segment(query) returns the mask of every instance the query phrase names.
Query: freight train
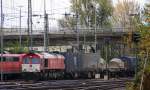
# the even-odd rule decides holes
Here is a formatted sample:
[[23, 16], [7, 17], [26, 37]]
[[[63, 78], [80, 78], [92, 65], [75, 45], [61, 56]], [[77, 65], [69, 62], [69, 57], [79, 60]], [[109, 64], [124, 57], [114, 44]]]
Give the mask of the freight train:
[[64, 77], [69, 78], [94, 78], [95, 74], [102, 71], [104, 68], [103, 69], [105, 62], [104, 64], [104, 60], [101, 58], [99, 53], [64, 53], [65, 61], [66, 68], [65, 70], [66, 74], [65, 74], [66, 76]]
[[122, 57], [115, 58], [111, 59], [109, 63], [107, 65], [104, 59], [100, 56], [100, 53], [63, 53], [63, 54], [65, 58], [65, 67], [66, 65], [65, 72], [65, 77], [77, 78], [95, 78], [96, 74], [100, 74], [100, 77], [98, 78], [102, 78], [107, 74], [111, 77], [127, 77], [134, 76], [135, 71], [136, 67], [136, 61], [137, 61], [135, 57], [126, 56]]
[[111, 60], [110, 61], [107, 68], [106, 67], [106, 63], [104, 59], [102, 59], [99, 53], [67, 53], [69, 52], [65, 53], [58, 54], [50, 53], [44, 53], [36, 54], [38, 53], [19, 54], [3, 54], [3, 60], [4, 61], [0, 62], [0, 70], [4, 75], [6, 77], [20, 75], [24, 78], [33, 79], [46, 79], [44, 80], [51, 79], [58, 79], [63, 78], [61, 79], [68, 78], [94, 78], [97, 73], [101, 75], [102, 78], [106, 72], [107, 71], [108, 71], [110, 76], [112, 77], [119, 76], [133, 76], [135, 72], [136, 66], [136, 58], [134, 57], [127, 57], [129, 56], [124, 57], [114, 58]]

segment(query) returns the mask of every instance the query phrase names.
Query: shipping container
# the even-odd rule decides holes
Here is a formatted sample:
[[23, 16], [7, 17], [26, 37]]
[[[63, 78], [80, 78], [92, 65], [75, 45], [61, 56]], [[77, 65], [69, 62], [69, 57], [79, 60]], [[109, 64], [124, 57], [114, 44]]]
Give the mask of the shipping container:
[[121, 56], [121, 61], [122, 59], [125, 64], [125, 69], [132, 71], [134, 71], [136, 68], [137, 61], [136, 57], [126, 56], [122, 57]]
[[65, 66], [66, 72], [74, 72], [79, 71], [80, 61], [79, 63], [80, 60], [79, 55], [76, 53], [71, 53], [65, 52], [67, 53], [63, 53], [63, 54], [65, 58]]
[[96, 70], [97, 68], [100, 69], [98, 68], [103, 68], [105, 66], [104, 63], [105, 62], [104, 59], [102, 59], [99, 53], [77, 53], [79, 54], [75, 53], [65, 53], [63, 54], [65, 58], [66, 71], [69, 72], [81, 71], [85, 71]]
[[99, 53], [82, 53], [81, 56], [81, 70], [85, 71], [88, 70], [95, 70], [100, 68], [101, 67], [100, 64], [100, 59], [101, 61], [100, 57], [101, 58]]

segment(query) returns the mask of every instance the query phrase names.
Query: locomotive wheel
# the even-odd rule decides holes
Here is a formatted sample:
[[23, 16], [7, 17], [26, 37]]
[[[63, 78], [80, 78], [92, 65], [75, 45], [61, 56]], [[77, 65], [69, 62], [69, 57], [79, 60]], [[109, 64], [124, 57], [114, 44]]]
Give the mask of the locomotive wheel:
[[32, 76], [32, 74], [30, 73], [25, 72], [23, 73], [22, 74], [23, 79], [28, 80], [26, 81], [33, 79]]
[[64, 79], [64, 74], [65, 76], [64, 72], [59, 73], [61, 74], [60, 77], [60, 79]]
[[74, 78], [77, 79], [79, 76], [77, 72], [74, 74]]
[[88, 78], [91, 79], [92, 77], [91, 72], [88, 72]]
[[22, 77], [22, 79], [27, 80], [27, 75], [24, 71], [21, 75]]

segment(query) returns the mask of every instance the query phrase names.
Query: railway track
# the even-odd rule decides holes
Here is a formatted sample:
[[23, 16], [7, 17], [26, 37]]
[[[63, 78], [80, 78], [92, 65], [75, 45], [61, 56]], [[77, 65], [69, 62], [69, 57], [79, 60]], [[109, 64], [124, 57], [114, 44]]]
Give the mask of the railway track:
[[101, 80], [97, 80], [91, 79], [93, 80], [88, 79], [90, 80], [58, 80], [46, 81], [30, 82], [18, 81], [20, 82], [12, 82], [0, 83], [0, 90], [110, 90], [116, 88], [120, 88], [125, 87], [126, 83], [127, 82], [131, 82], [132, 80], [133, 79], [128, 79], [112, 80], [105, 81]]

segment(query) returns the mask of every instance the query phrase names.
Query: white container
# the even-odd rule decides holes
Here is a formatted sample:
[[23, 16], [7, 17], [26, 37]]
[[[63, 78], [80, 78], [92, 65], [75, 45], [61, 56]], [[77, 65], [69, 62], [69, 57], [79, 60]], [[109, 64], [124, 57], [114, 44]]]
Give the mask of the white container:
[[104, 80], [108, 80], [108, 75], [104, 75]]
[[95, 79], [99, 79], [100, 78], [100, 74], [95, 74]]

